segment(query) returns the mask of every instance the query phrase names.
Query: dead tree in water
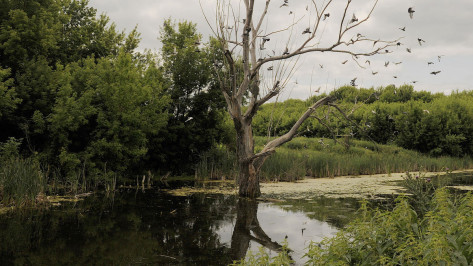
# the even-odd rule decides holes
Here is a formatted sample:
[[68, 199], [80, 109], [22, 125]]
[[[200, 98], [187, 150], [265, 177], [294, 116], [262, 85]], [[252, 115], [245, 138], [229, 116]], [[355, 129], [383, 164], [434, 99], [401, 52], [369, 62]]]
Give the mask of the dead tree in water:
[[[237, 136], [237, 155], [240, 172], [238, 176], [239, 195], [252, 198], [261, 196], [258, 173], [265, 160], [273, 153], [277, 147], [291, 140], [297, 133], [302, 123], [320, 107], [333, 102], [333, 97], [322, 98], [306, 110], [287, 133], [268, 142], [260, 152], [255, 153], [252, 126], [252, 121], [260, 106], [277, 96], [285, 88], [295, 71], [298, 58], [313, 53], [339, 53], [348, 55], [361, 67], [358, 58], [385, 53], [387, 47], [395, 46], [398, 40], [386, 41], [367, 37], [353, 31], [370, 18], [378, 2], [375, 0], [367, 10], [353, 10], [352, 0], [348, 0], [342, 6], [332, 0], [324, 1], [308, 0], [299, 11], [290, 12], [288, 19], [284, 19], [281, 14], [277, 14], [280, 9], [290, 8], [295, 1], [282, 6], [274, 1], [236, 0], [217, 0], [215, 22], [213, 26], [207, 15], [206, 18], [222, 50], [223, 64], [215, 64], [220, 84]], [[324, 34], [326, 26], [333, 28], [330, 34]]]

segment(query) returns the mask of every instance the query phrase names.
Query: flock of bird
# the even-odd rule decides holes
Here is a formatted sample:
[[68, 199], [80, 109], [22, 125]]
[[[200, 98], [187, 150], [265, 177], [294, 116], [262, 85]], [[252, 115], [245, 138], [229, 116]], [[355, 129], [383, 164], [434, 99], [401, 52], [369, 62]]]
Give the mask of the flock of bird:
[[[413, 7], [409, 7], [407, 11], [410, 18], [413, 20], [415, 11]], [[264, 44], [271, 39], [263, 36], [263, 40], [260, 46], [260, 50], [265, 50]], [[349, 25], [353, 23], [358, 22], [358, 19], [354, 13], [349, 21]], [[417, 38], [418, 45], [421, 46], [427, 42], [421, 38]], [[284, 0], [280, 7], [281, 8], [289, 6], [289, 0]], [[357, 86], [356, 83], [357, 77], [353, 78], [355, 79], [350, 80], [350, 86]], [[303, 35], [312, 33], [309, 27], [302, 31]], [[323, 22], [330, 17], [330, 13], [323, 13]], [[435, 75], [439, 74], [442, 70], [430, 71], [430, 75]], [[283, 55], [289, 55], [289, 50], [287, 46], [282, 54]], [[385, 68], [389, 66], [391, 62], [386, 61], [384, 64]], [[407, 47], [406, 50], [408, 53], [412, 53], [412, 48]], [[437, 55], [438, 62], [440, 62], [443, 55]], [[434, 65], [434, 62], [431, 61], [427, 62], [427, 66]], [[371, 74], [374, 75], [378, 74], [378, 71], [371, 70]], [[398, 29], [404, 32], [407, 30], [405, 26]], [[400, 41], [395, 44], [399, 47], [403, 45]], [[365, 63], [371, 66], [371, 62], [367, 59]], [[358, 38], [365, 37], [358, 33], [356, 37]], [[383, 53], [391, 53], [393, 52], [386, 49]], [[403, 62], [392, 62], [394, 65], [398, 65]], [[272, 71], [273, 67], [271, 66], [267, 68], [268, 71]], [[349, 60], [345, 60], [340, 64], [346, 64]], [[373, 47], [376, 45], [378, 41], [373, 41]], [[320, 68], [324, 68], [322, 64], [319, 64]], [[392, 77], [396, 79], [399, 77], [395, 75]], [[410, 81], [414, 84], [419, 81]], [[294, 14], [291, 10], [288, 14]], [[273, 55], [276, 53], [273, 49]], [[351, 42], [355, 42], [352, 38]], [[308, 10], [308, 5], [305, 9]]]

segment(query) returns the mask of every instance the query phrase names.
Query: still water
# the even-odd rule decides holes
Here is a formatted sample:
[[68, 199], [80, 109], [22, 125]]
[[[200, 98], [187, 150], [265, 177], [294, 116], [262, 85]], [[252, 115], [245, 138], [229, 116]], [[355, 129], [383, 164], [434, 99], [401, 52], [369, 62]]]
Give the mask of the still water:
[[319, 241], [324, 237], [333, 235], [351, 219], [359, 205], [358, 200], [319, 198], [270, 202], [262, 202], [240, 199], [234, 196], [211, 194], [195, 194], [187, 196], [172, 196], [160, 190], [136, 190], [131, 189], [118, 191], [112, 195], [96, 194], [76, 203], [67, 203], [47, 209], [10, 212], [0, 216], [0, 265], [226, 265], [245, 256], [250, 251], [257, 252], [262, 245], [275, 255], [284, 240], [288, 242], [292, 258], [301, 264], [303, 260], [304, 249], [310, 241]]

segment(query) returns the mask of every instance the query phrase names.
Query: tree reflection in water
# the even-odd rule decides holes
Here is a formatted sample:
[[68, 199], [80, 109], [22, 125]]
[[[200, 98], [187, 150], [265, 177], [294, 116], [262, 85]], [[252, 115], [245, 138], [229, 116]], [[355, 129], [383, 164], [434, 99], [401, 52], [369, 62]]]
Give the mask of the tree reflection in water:
[[264, 232], [260, 225], [257, 217], [258, 205], [257, 201], [244, 198], [239, 198], [237, 205], [237, 216], [231, 241], [231, 255], [234, 260], [239, 260], [245, 257], [249, 247], [250, 241], [254, 241], [267, 248], [279, 252], [282, 247], [279, 243], [272, 241], [270, 237]]
[[344, 221], [348, 218], [338, 219], [341, 214], [345, 215], [351, 211], [345, 206], [348, 202], [323, 200], [297, 201], [285, 201], [280, 204], [258, 202], [227, 195], [198, 194], [176, 197], [159, 190], [136, 191], [132, 190], [123, 190], [114, 197], [98, 194], [88, 197], [82, 202], [67, 204], [48, 209], [29, 209], [0, 215], [0, 265], [86, 265], [90, 264], [113, 265], [129, 264], [186, 265], [226, 265], [245, 256], [249, 250], [256, 251], [259, 245], [274, 251], [282, 249], [280, 244], [286, 235], [295, 260], [300, 258], [304, 249], [310, 240], [316, 241], [337, 231], [330, 221]]

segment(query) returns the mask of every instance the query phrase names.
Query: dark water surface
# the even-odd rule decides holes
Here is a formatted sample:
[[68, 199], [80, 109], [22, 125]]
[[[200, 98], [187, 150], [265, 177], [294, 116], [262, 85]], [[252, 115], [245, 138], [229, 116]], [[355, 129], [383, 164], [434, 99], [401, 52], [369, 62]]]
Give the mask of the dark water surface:
[[310, 241], [318, 241], [327, 236], [332, 236], [338, 229], [349, 221], [360, 203], [352, 199], [329, 199], [323, 198], [304, 200], [290, 200], [276, 203], [251, 201], [232, 196], [224, 195], [196, 194], [188, 196], [172, 196], [160, 190], [148, 190], [144, 191], [131, 189], [120, 191], [111, 195], [96, 194], [76, 203], [67, 203], [47, 209], [14, 211], [0, 216], [0, 265], [225, 265], [244, 256], [250, 250], [256, 253], [261, 245], [266, 247], [275, 255], [286, 238], [292, 252], [291, 256], [300, 263], [306, 247]]
[[[226, 265], [245, 256], [249, 251], [257, 252], [262, 245], [270, 251], [272, 255], [276, 255], [285, 240], [292, 251], [290, 255], [299, 264], [303, 263], [304, 248], [312, 241], [320, 241], [323, 237], [332, 236], [342, 227], [354, 218], [359, 202], [354, 199], [308, 198], [266, 202], [246, 200], [234, 196], [215, 194], [195, 194], [187, 196], [172, 196], [159, 189], [147, 190], [123, 189], [113, 194], [95, 194], [77, 203], [63, 203], [59, 206], [49, 208], [15, 211], [0, 215], [0, 265]], [[432, 181], [452, 185], [473, 185], [473, 176], [469, 173], [444, 176]], [[194, 182], [182, 183], [168, 185], [168, 187], [193, 186]], [[388, 200], [375, 205], [388, 208], [392, 201]]]

